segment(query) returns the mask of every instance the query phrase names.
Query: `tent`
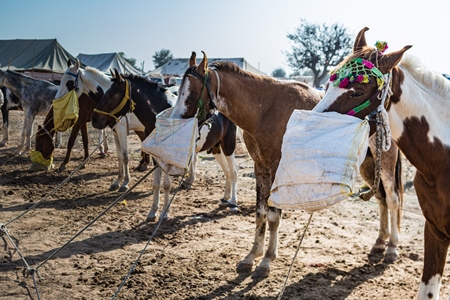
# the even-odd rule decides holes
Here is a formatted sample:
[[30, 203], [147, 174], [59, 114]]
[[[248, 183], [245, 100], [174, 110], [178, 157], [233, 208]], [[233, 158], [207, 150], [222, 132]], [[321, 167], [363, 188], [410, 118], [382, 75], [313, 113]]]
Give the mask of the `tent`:
[[73, 62], [77, 59], [61, 46], [56, 39], [17, 39], [13, 40], [0, 40], [0, 68], [5, 69], [9, 68], [13, 70], [25, 73], [35, 78], [47, 80], [55, 80], [59, 79], [67, 68], [67, 62], [70, 58]]
[[[149, 73], [153, 74], [159, 74], [165, 76], [183, 76], [185, 72], [189, 66], [189, 58], [183, 58], [181, 59], [173, 59], [169, 61], [163, 65], [154, 70]], [[243, 58], [208, 58], [208, 64], [217, 61], [225, 61], [232, 62], [238, 65], [242, 69], [253, 73], [259, 75], [267, 75], [251, 65]]]
[[118, 72], [124, 74], [126, 73], [131, 74], [140, 75], [143, 73], [138, 70], [117, 53], [90, 54], [84, 54], [80, 53], [77, 57], [80, 61], [86, 65], [97, 69], [107, 74], [110, 74], [110, 70], [117, 69]]

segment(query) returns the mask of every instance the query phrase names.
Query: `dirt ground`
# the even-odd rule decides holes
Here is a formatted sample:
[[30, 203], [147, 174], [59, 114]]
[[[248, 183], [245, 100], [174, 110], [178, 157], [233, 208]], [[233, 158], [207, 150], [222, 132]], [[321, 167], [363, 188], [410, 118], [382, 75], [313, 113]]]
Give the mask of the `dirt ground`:
[[[238, 193], [240, 209], [237, 214], [219, 208], [218, 204], [223, 192], [224, 178], [222, 171], [211, 155], [201, 154], [198, 165], [197, 177], [192, 190], [176, 190], [180, 180], [175, 179], [172, 184], [172, 195], [176, 192], [168, 220], [164, 221], [142, 256], [138, 264], [115, 299], [276, 299], [282, 288], [309, 214], [302, 211], [285, 211], [280, 230], [278, 259], [273, 263], [269, 278], [259, 281], [253, 281], [250, 274], [239, 274], [235, 272], [236, 265], [251, 249], [254, 237], [255, 179], [251, 177], [254, 164], [240, 147], [237, 159], [239, 170]], [[353, 197], [328, 209], [314, 214], [298, 254], [284, 292], [282, 299], [414, 299], [419, 285], [423, 261], [423, 228], [424, 222], [411, 181], [415, 171], [405, 160], [403, 179], [406, 187], [399, 252], [401, 257], [393, 264], [386, 264], [380, 259], [368, 259], [368, 253], [378, 234], [378, 206], [374, 199], [365, 202]], [[152, 192], [150, 175], [126, 197], [68, 245], [37, 269], [43, 281], [37, 283], [37, 292], [32, 277], [23, 275], [25, 263], [4, 234], [0, 236], [0, 299], [40, 299], [69, 299], [111, 299], [143, 249], [155, 229], [156, 223], [143, 223], [150, 208]], [[101, 159], [96, 152], [84, 168], [77, 172], [68, 182], [38, 206], [7, 226], [8, 233], [18, 245], [21, 254], [30, 266], [34, 268], [44, 261], [115, 200], [121, 193], [107, 191], [117, 172], [117, 162], [112, 134], [110, 140], [111, 156]], [[78, 139], [67, 171], [29, 172], [30, 161], [28, 156], [12, 156], [19, 141], [22, 119], [20, 112], [11, 112], [10, 145], [0, 149], [0, 224], [5, 224], [48, 194], [74, 170], [82, 160], [81, 138]], [[138, 165], [140, 144], [136, 135], [130, 134], [131, 168]], [[441, 297], [445, 299], [450, 291], [448, 276], [444, 276]], [[54, 154], [56, 168], [62, 161], [66, 149], [57, 149]], [[90, 151], [95, 149], [96, 136], [90, 126]], [[133, 170], [131, 185], [145, 174]], [[68, 133], [64, 133], [62, 143], [67, 143]], [[35, 123], [42, 124], [43, 119], [41, 115]]]

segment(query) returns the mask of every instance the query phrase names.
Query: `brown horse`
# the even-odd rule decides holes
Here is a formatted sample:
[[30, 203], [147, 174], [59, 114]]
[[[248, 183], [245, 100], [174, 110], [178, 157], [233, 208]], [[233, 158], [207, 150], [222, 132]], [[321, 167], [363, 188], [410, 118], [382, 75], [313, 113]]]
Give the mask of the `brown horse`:
[[[255, 165], [257, 199], [256, 200], [256, 233], [252, 250], [237, 266], [238, 272], [251, 270], [255, 260], [263, 255], [265, 231], [268, 222], [270, 233], [269, 245], [264, 257], [254, 272], [254, 277], [259, 278], [268, 276], [270, 269], [270, 262], [276, 258], [277, 250], [278, 229], [280, 220], [281, 210], [269, 206], [267, 201], [270, 193], [270, 189], [281, 157], [281, 144], [288, 120], [294, 109], [312, 109], [322, 97], [318, 91], [302, 83], [290, 82], [280, 82], [270, 77], [260, 76], [244, 71], [234, 64], [223, 62], [214, 62], [209, 68], [206, 54], [198, 67], [194, 51], [190, 59], [190, 67], [185, 73], [179, 91], [179, 97], [172, 116], [177, 117], [189, 118], [195, 115], [199, 106], [203, 106], [209, 109], [216, 108], [244, 130], [244, 140]], [[389, 235], [386, 202], [380, 201], [384, 215], [381, 222], [379, 241], [375, 246], [384, 250], [385, 240]], [[377, 199], [388, 199], [386, 193], [399, 192], [398, 183], [392, 178], [396, 177], [391, 175], [384, 178], [391, 181], [384, 190], [380, 190]], [[389, 166], [385, 163], [385, 168], [395, 175], [397, 152], [393, 149], [394, 154]], [[387, 255], [386, 260], [394, 260], [397, 256], [396, 249], [392, 248], [391, 255]], [[373, 169], [373, 158], [369, 157], [364, 165]], [[373, 175], [367, 172], [365, 178], [369, 183], [373, 182]], [[394, 218], [394, 232], [394, 236], [399, 222]], [[214, 95], [210, 95], [208, 90], [217, 91]], [[377, 248], [371, 251], [376, 252]]]
[[[417, 168], [414, 183], [421, 208], [426, 220], [424, 233], [425, 251], [423, 271], [417, 299], [439, 299], [439, 291], [450, 240], [450, 185], [448, 181], [450, 174], [450, 138], [449, 134], [450, 122], [450, 82], [440, 74], [432, 71], [415, 58], [403, 53], [413, 46], [406, 46], [400, 50], [384, 55], [379, 50], [367, 46], [365, 37], [366, 27], [360, 31], [355, 41], [352, 54], [339, 64], [333, 76], [323, 99], [314, 110], [319, 112], [332, 111], [346, 113], [368, 101], [369, 105], [354, 116], [362, 119], [378, 109], [382, 111], [381, 102], [377, 96], [390, 87], [392, 94], [386, 103], [392, 138], [411, 163]], [[343, 74], [357, 75], [363, 71], [369, 78], [368, 82], [354, 81]], [[353, 68], [358, 66], [358, 72]]]

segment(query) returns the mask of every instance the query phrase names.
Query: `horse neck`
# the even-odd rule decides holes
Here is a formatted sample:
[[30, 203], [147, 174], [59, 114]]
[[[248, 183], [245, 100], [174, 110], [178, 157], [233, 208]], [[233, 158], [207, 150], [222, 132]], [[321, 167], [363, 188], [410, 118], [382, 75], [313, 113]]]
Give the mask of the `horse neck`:
[[145, 84], [130, 80], [131, 88], [131, 92], [130, 97], [135, 103], [136, 107], [133, 112], [139, 120], [145, 127], [146, 134], [149, 134], [155, 127], [156, 118], [156, 114], [170, 107], [170, 106], [167, 100], [167, 96], [164, 92], [160, 91], [151, 91], [143, 86]]
[[[91, 97], [97, 103], [99, 102], [104, 92], [109, 89], [112, 83], [110, 79], [105, 75], [99, 72], [89, 71], [89, 69], [85, 70], [80, 69], [80, 78], [83, 83], [83, 92]], [[98, 90], [101, 89], [101, 91]]]
[[[432, 88], [428, 88], [412, 77], [411, 74], [403, 69], [394, 69], [393, 74], [393, 85], [398, 84], [399, 89], [393, 88], [394, 92], [392, 105], [389, 110], [389, 120], [393, 139], [398, 145], [401, 150], [413, 165], [424, 173], [433, 172], [430, 168], [431, 165], [440, 165], [446, 168], [448, 163], [441, 163], [442, 156], [447, 157], [450, 155], [450, 137], [448, 133], [448, 128], [450, 128], [450, 96], [446, 97], [435, 92]], [[396, 98], [396, 93], [401, 96]], [[396, 81], [395, 75], [399, 76]], [[404, 80], [397, 80], [401, 78]]]

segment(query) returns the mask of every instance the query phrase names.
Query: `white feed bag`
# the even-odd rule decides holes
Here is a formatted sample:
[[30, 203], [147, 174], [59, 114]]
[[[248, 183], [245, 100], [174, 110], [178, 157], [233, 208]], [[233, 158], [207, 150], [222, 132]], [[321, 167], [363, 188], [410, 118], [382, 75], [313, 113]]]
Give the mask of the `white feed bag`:
[[294, 110], [288, 122], [282, 145], [282, 155], [271, 190], [269, 205], [282, 209], [299, 209], [311, 212], [325, 208], [344, 200], [351, 194], [356, 177], [359, 172], [359, 168], [365, 157], [368, 146], [369, 128], [368, 122], [354, 117], [333, 112], [321, 113], [303, 110]]
[[156, 119], [155, 128], [150, 134], [142, 143], [142, 151], [151, 154], [161, 168], [169, 175], [184, 175], [188, 167], [194, 153], [198, 130], [198, 119], [194, 117], [189, 119], [174, 118], [170, 118], [173, 108], [169, 108], [157, 114]]

